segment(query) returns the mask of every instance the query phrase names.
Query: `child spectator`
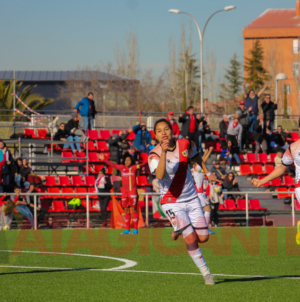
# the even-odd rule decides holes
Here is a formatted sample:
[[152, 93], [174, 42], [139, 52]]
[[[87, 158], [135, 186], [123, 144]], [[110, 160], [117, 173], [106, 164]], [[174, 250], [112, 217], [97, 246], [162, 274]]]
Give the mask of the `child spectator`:
[[240, 159], [237, 153], [236, 152], [236, 147], [235, 149], [232, 145], [232, 143], [229, 139], [226, 144], [223, 144], [222, 151], [222, 156], [227, 160], [228, 160], [230, 166], [232, 166], [232, 159], [234, 158], [239, 165], [240, 163]]

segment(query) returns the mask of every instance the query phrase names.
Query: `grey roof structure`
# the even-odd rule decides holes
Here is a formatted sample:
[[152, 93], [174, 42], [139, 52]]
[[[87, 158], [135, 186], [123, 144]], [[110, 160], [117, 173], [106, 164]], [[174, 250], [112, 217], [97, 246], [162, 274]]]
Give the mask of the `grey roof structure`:
[[[130, 80], [134, 81], [136, 80], [126, 77], [122, 76], [118, 76], [103, 72], [97, 71], [88, 71], [90, 72], [84, 71], [15, 71], [15, 78], [22, 82], [33, 81], [35, 82], [40, 81], [52, 81], [59, 82], [59, 81], [63, 82], [69, 79], [82, 80], [88, 81], [91, 76], [97, 76], [99, 81], [117, 81]], [[13, 79], [13, 71], [0, 71], [0, 79], [9, 80]]]

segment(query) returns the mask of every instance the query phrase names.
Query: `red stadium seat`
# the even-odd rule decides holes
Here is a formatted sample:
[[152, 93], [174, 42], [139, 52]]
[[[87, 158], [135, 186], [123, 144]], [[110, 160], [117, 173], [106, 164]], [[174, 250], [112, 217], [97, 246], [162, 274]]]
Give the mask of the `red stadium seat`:
[[[78, 193], [87, 193], [87, 189], [85, 188], [75, 188], [75, 194]], [[75, 195], [75, 198], [85, 199], [86, 197], [86, 195]]]
[[107, 166], [107, 169], [106, 174], [112, 175], [113, 173], [113, 168], [111, 166]]
[[127, 137], [126, 140], [133, 141], [135, 138], [135, 134], [132, 130]]
[[75, 198], [75, 195], [63, 195], [65, 193], [72, 193], [72, 194], [74, 193], [73, 188], [67, 187], [69, 188], [65, 187], [63, 189], [62, 187], [62, 197], [65, 199], [71, 199]]
[[62, 157], [62, 163], [68, 163], [73, 161], [73, 153], [71, 152], [67, 152], [64, 151], [61, 153]]
[[60, 193], [60, 192], [59, 188], [56, 188], [51, 187], [47, 188], [48, 195], [46, 196], [49, 198], [56, 199], [60, 199], [61, 197], [61, 195], [52, 195], [50, 194], [56, 193]]
[[267, 164], [264, 166], [265, 170], [265, 174], [269, 175], [271, 173], [274, 171], [274, 166], [269, 164]]
[[36, 138], [35, 134], [34, 129], [24, 129], [24, 134], [26, 135], [30, 135], [33, 137], [31, 138]]
[[93, 176], [85, 176], [84, 179], [84, 185], [91, 187], [94, 187], [95, 185], [95, 177]]
[[240, 154], [238, 155], [242, 163], [243, 161], [244, 163], [244, 154]]
[[38, 138], [43, 139], [47, 137], [45, 137], [47, 133], [47, 130], [45, 129], [37, 129], [37, 134]]
[[104, 168], [104, 165], [93, 165], [94, 167], [95, 172], [94, 173], [98, 174], [101, 169]]
[[283, 179], [283, 184], [286, 186], [291, 187], [295, 186], [294, 181], [292, 176], [284, 176]]
[[100, 163], [100, 160], [98, 158], [96, 153], [94, 152], [90, 152], [92, 153], [88, 153], [89, 164], [90, 163]]
[[225, 209], [223, 205], [221, 204], [219, 204], [219, 211], [224, 211]]
[[90, 139], [94, 140], [98, 140], [100, 139], [99, 134], [97, 130], [87, 130], [87, 135], [89, 138]]
[[261, 207], [259, 200], [260, 199], [250, 199], [249, 202], [249, 209], [260, 210], [267, 210], [267, 208]]
[[240, 171], [241, 175], [250, 175], [252, 174], [251, 167], [249, 164], [244, 164], [240, 165]]
[[155, 139], [155, 135], [154, 130], [149, 130], [149, 131], [151, 135], [152, 139]]
[[81, 176], [77, 175], [72, 175], [71, 178], [71, 184], [74, 186], [84, 186], [84, 184], [82, 180]]
[[289, 197], [292, 197], [293, 192], [296, 199], [296, 196], [294, 192], [295, 192], [295, 188], [289, 188], [289, 192], [291, 192], [289, 195]]
[[270, 185], [273, 186], [278, 187], [282, 186], [282, 184], [280, 178], [277, 178], [275, 179], [271, 181], [270, 180]]
[[112, 132], [112, 137], [114, 134], [118, 134], [118, 136], [121, 130], [123, 132], [121, 129], [119, 130], [112, 130], [111, 134]]
[[55, 176], [45, 176], [45, 186], [49, 187], [53, 187], [58, 185], [57, 184], [56, 181]]
[[103, 152], [107, 152], [109, 151], [109, 147], [108, 149], [106, 141], [97, 141], [97, 151]]
[[66, 211], [65, 206], [64, 208], [64, 203], [61, 201], [53, 201], [52, 204], [52, 212], [62, 212]]
[[262, 169], [262, 165], [260, 164], [256, 164], [252, 165], [253, 174], [258, 175], [260, 175], [264, 174], [264, 173]]
[[[94, 146], [94, 141], [90, 141], [92, 140], [88, 141], [88, 148], [89, 152], [92, 151], [96, 151], [95, 144]], [[87, 147], [86, 143], [84, 143], [84, 147], [86, 150]]]
[[137, 176], [137, 185], [140, 186], [152, 186], [151, 183], [150, 185], [146, 176]]
[[[290, 194], [288, 193], [278, 193], [277, 197], [278, 199], [283, 198], [288, 198]], [[286, 192], [289, 190], [286, 188], [277, 188], [276, 190], [279, 192]]]
[[256, 157], [255, 153], [247, 153], [246, 155], [246, 159], [245, 163], [256, 163], [258, 162]]
[[269, 161], [266, 153], [259, 153], [258, 156], [258, 162], [263, 163], [268, 163]]
[[146, 153], [140, 153], [139, 156], [139, 161], [142, 163], [146, 161], [148, 161], [148, 154]]
[[231, 199], [226, 199], [228, 200], [224, 200], [225, 211], [226, 210], [232, 211], [237, 209], [235, 203], [235, 201]]
[[86, 153], [84, 152], [76, 152], [75, 155], [75, 160], [73, 161], [78, 162], [86, 162], [86, 159], [83, 158], [86, 158]]
[[237, 202], [237, 210], [244, 210], [242, 211], [246, 210], [246, 199], [238, 199]]
[[221, 144], [218, 142], [217, 142], [215, 147], [214, 152], [222, 152]]
[[[92, 199], [99, 199], [99, 196], [97, 195], [90, 195], [89, 198]], [[95, 193], [96, 189], [95, 191], [95, 188], [90, 188], [92, 187], [88, 188], [88, 192], [91, 193]]]
[[277, 155], [277, 153], [270, 153], [269, 156], [270, 158], [269, 163], [273, 163], [274, 165], [275, 158]]
[[296, 198], [295, 200], [295, 209], [296, 211], [300, 211], [300, 204]]
[[299, 139], [299, 135], [298, 132], [292, 132], [290, 133], [291, 137], [292, 142], [293, 141], [297, 141]]
[[99, 136], [101, 140], [107, 140], [110, 136], [111, 138], [110, 131], [108, 130], [99, 130]]
[[59, 186], [67, 187], [65, 186], [71, 186], [71, 184], [68, 176], [58, 176], [58, 180]]

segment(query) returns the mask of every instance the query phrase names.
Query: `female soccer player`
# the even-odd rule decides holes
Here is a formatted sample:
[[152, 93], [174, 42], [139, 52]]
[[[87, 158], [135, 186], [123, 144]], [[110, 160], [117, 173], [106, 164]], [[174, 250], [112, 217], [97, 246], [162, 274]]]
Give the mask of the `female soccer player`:
[[209, 172], [197, 150], [195, 144], [186, 139], [174, 140], [172, 131], [172, 127], [166, 119], [160, 119], [155, 124], [154, 131], [159, 144], [150, 152], [148, 161], [151, 172], [155, 174], [159, 184], [160, 190], [162, 208], [173, 226], [175, 233], [182, 233], [184, 239], [186, 243], [188, 252], [205, 279], [205, 284], [215, 284], [213, 277], [210, 273], [198, 244], [206, 242], [209, 237], [207, 224], [205, 220], [203, 212], [193, 181], [191, 173], [188, 167], [189, 158], [200, 166], [208, 177], [209, 181], [217, 181], [216, 177]]
[[147, 164], [147, 161], [139, 165], [134, 165], [134, 161], [132, 157], [129, 153], [126, 153], [123, 158], [124, 165], [115, 164], [105, 159], [103, 154], [98, 154], [98, 158], [102, 161], [116, 169], [121, 171], [122, 181], [122, 206], [125, 212], [125, 216], [126, 230], [121, 235], [130, 234], [130, 221], [131, 216], [130, 211], [131, 207], [133, 214], [134, 230], [131, 234], [138, 234], [138, 214], [136, 209], [137, 205], [137, 198], [138, 196], [137, 191], [136, 178], [137, 170], [141, 167]]

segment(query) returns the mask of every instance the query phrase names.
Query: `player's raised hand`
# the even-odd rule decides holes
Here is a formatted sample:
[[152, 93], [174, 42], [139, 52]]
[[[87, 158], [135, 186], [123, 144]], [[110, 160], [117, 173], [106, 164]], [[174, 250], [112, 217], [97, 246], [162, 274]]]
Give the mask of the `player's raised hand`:
[[219, 181], [215, 174], [213, 173], [209, 175], [208, 178], [208, 179], [210, 183], [215, 182], [219, 182]]
[[252, 181], [251, 181], [254, 186], [256, 187], [260, 187], [261, 185], [260, 180], [256, 179], [252, 179]]
[[169, 147], [169, 140], [162, 140], [160, 144], [162, 149], [162, 152], [166, 153]]

